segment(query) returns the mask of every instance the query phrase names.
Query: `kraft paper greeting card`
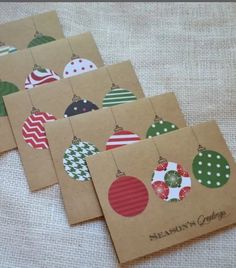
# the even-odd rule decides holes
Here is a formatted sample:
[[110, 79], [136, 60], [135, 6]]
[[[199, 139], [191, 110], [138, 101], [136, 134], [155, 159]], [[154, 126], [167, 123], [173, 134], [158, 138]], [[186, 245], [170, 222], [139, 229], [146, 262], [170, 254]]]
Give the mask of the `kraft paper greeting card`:
[[[57, 175], [69, 223], [74, 224], [98, 217], [102, 215], [91, 180], [90, 174], [85, 161], [86, 156], [91, 155], [106, 150], [110, 150], [125, 145], [138, 142], [143, 139], [169, 132], [186, 126], [184, 118], [174, 94], [172, 93], [165, 94], [148, 98], [143, 98], [132, 102], [106, 108], [79, 116], [75, 116], [47, 123], [45, 127], [50, 149]], [[111, 96], [112, 102], [117, 97]], [[121, 91], [122, 95], [127, 96], [128, 94], [124, 95]]]
[[[131, 63], [129, 60], [121, 63], [106, 66], [90, 72], [69, 78], [63, 79], [44, 85], [39, 86], [31, 90], [23, 90], [19, 92], [5, 96], [4, 99], [11, 125], [16, 141], [31, 191], [37, 190], [58, 182], [50, 155], [46, 134], [44, 128], [44, 122], [53, 121], [64, 117], [68, 117], [81, 114], [101, 108], [108, 104], [106, 100], [109, 95], [114, 96], [108, 100], [114, 99], [109, 104], [115, 105], [123, 102], [127, 102], [144, 97], [143, 92]], [[122, 99], [120, 94], [124, 89], [126, 93]], [[113, 104], [115, 95], [119, 98]]]
[[91, 33], [84, 33], [79, 35], [64, 39], [59, 40], [19, 51], [8, 55], [0, 57], [0, 65], [5, 67], [0, 69], [0, 153], [17, 147], [16, 146], [15, 142], [9, 122], [3, 100], [3, 96], [22, 90], [29, 90], [40, 85], [57, 81], [61, 79], [79, 75], [96, 69], [103, 66], [103, 62]]
[[55, 11], [53, 11], [35, 15], [14, 21], [8, 22], [0, 25], [0, 56], [6, 55], [23, 49], [28, 48], [39, 45], [54, 41], [58, 39], [64, 38], [64, 36], [59, 20]]
[[236, 167], [232, 156], [216, 123], [212, 121], [192, 127], [188, 127], [149, 139], [127, 146], [121, 147], [116, 150], [104, 152], [87, 158], [87, 162], [94, 186], [108, 227], [119, 261], [124, 263], [211, 232], [232, 224], [236, 222], [236, 194], [235, 190], [236, 184]]

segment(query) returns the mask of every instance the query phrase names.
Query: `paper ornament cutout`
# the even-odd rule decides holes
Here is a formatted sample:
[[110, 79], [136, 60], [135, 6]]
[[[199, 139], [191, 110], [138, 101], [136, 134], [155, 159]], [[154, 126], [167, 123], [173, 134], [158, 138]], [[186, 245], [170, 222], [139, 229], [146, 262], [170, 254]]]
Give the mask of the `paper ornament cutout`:
[[136, 96], [130, 91], [126, 89], [120, 88], [120, 87], [113, 84], [110, 91], [106, 94], [103, 100], [103, 107], [109, 107], [120, 104], [131, 102], [135, 100], [137, 100]]
[[150, 138], [163, 134], [173, 131], [178, 129], [178, 127], [174, 124], [168, 121], [164, 121], [164, 120], [157, 116], [155, 116], [154, 122], [148, 129], [146, 134], [146, 138]]
[[79, 114], [85, 113], [90, 111], [97, 110], [98, 108], [95, 104], [88, 100], [79, 98], [78, 96], [74, 95], [72, 101], [72, 102], [67, 108], [64, 114], [64, 117], [68, 117], [73, 116]]
[[32, 41], [31, 40], [27, 47], [29, 48], [37, 46], [43, 44], [51, 42], [56, 40], [56, 39], [50, 36], [43, 35], [43, 34], [38, 32], [37, 30]]
[[71, 61], [65, 66], [63, 74], [63, 77], [66, 78], [82, 74], [87, 72], [92, 71], [97, 69], [97, 66], [91, 61], [87, 59], [79, 58], [78, 56], [74, 55], [73, 54]]
[[166, 201], [178, 201], [183, 200], [187, 196], [190, 191], [191, 187], [191, 179], [188, 172], [184, 170], [181, 165], [173, 162], [168, 162], [165, 159], [161, 158], [156, 168], [153, 173], [152, 178], [151, 184], [154, 191], [159, 198]]
[[93, 144], [86, 142], [82, 141], [74, 136], [72, 143], [69, 148], [67, 148], [64, 154], [63, 161], [64, 168], [68, 175], [72, 178], [79, 181], [87, 181], [91, 179], [91, 176], [88, 169], [86, 161], [86, 157], [93, 155], [99, 152], [99, 151]]
[[17, 51], [17, 49], [15, 47], [4, 44], [6, 43], [0, 42], [0, 56], [3, 56]]
[[41, 112], [37, 109], [33, 108], [30, 116], [24, 121], [22, 129], [22, 134], [25, 141], [28, 145], [35, 149], [48, 149], [49, 145], [48, 146], [48, 141], [46, 137], [46, 134], [44, 126], [45, 123], [51, 122], [56, 120], [56, 117], [51, 114], [45, 112]]
[[132, 217], [138, 215], [144, 211], [148, 203], [149, 199], [148, 192], [143, 182], [139, 179], [135, 177], [131, 176], [127, 176], [124, 174], [120, 174], [111, 185], [108, 192], [108, 197], [109, 203], [113, 210], [118, 214], [125, 217]]
[[228, 182], [228, 181], [230, 177], [230, 168], [229, 164], [223, 155], [215, 151], [206, 149], [201, 146], [199, 146], [199, 151], [197, 155], [195, 157], [192, 164], [192, 167], [194, 175], [198, 182], [205, 186], [209, 188], [217, 188], [221, 187]]
[[60, 80], [60, 77], [53, 71], [49, 69], [45, 68], [43, 68], [39, 67], [41, 66], [35, 65], [32, 72], [27, 76], [25, 83], [25, 89], [30, 89], [36, 87], [36, 86], [52, 82], [58, 80]]
[[0, 116], [7, 116], [7, 113], [3, 99], [3, 96], [19, 91], [18, 87], [12, 83], [11, 82], [3, 81], [0, 80]]
[[114, 149], [115, 148], [129, 144], [131, 144], [140, 141], [141, 139], [138, 135], [130, 131], [126, 130], [125, 130], [117, 125], [115, 128], [114, 132], [110, 138], [108, 140], [106, 144], [106, 150]]

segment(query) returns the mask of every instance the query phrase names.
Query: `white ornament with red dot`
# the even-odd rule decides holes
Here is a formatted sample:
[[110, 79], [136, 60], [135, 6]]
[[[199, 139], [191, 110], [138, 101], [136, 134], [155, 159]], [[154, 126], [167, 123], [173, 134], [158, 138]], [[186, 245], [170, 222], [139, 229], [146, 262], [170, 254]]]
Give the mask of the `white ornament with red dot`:
[[84, 73], [97, 69], [96, 65], [91, 61], [86, 59], [78, 58], [72, 60], [65, 66], [63, 74], [63, 77], [66, 78]]

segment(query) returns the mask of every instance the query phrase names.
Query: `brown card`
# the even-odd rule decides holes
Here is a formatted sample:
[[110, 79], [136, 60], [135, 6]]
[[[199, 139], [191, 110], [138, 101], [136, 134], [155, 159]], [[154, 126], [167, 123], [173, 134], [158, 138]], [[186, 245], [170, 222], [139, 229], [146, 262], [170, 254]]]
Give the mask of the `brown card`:
[[[121, 87], [129, 89], [136, 98], [144, 97], [143, 92], [131, 63], [128, 61], [104, 67], [91, 72], [77, 76], [60, 80], [37, 87], [29, 91], [25, 90], [4, 97], [5, 102], [9, 118], [25, 170], [30, 188], [33, 191], [48, 186], [57, 182], [56, 176], [49, 151], [45, 145], [46, 138], [45, 133], [41, 135], [40, 129], [35, 130], [35, 125], [40, 118], [35, 118], [35, 114], [31, 115], [32, 106], [39, 110], [45, 118], [53, 119], [52, 116], [58, 119], [64, 117], [65, 115], [70, 116], [86, 112], [103, 107], [103, 99], [110, 90], [113, 81]], [[73, 97], [74, 94], [82, 99]]]
[[30, 47], [39, 45], [59, 39], [64, 38], [64, 36], [56, 11], [47, 12], [24, 18], [19, 20], [6, 23], [0, 25], [0, 56], [6, 55], [10, 53]]
[[96, 191], [119, 261], [123, 263], [152, 253], [232, 224], [236, 222], [236, 179], [236, 167], [232, 156], [216, 124], [214, 121], [197, 125], [192, 128], [188, 127], [157, 137], [145, 140], [133, 145], [123, 147], [116, 150], [105, 152], [86, 158]]
[[[74, 224], [98, 217], [102, 215], [90, 178], [85, 159], [86, 156], [102, 151], [138, 141], [145, 138], [147, 134], [165, 133], [165, 130], [169, 131], [186, 126], [184, 118], [174, 94], [172, 93], [165, 94], [148, 98], [143, 98], [134, 102], [120, 105], [85, 114], [81, 116], [75, 116], [59, 120], [45, 125], [49, 145], [61, 190], [69, 223]], [[163, 118], [154, 122], [155, 115]], [[117, 127], [114, 131], [115, 125], [119, 125], [123, 130]], [[72, 143], [73, 136], [78, 137]]]
[[0, 70], [0, 142], [0, 153], [12, 149], [16, 147], [15, 142], [2, 98], [2, 96], [10, 94], [20, 90], [30, 89], [36, 86], [59, 80], [70, 76], [74, 76], [103, 66], [103, 62], [91, 33], [85, 33], [65, 39], [62, 39], [42, 45], [27, 49], [22, 50], [8, 55], [0, 57], [0, 65], [5, 67]]

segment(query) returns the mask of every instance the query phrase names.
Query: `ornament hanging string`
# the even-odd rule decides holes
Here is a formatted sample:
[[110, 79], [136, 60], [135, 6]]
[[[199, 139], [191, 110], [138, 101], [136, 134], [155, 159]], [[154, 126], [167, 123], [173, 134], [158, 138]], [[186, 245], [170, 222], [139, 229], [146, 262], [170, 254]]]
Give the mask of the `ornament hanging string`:
[[168, 162], [166, 161], [168, 160], [162, 157], [159, 149], [157, 145], [154, 140], [154, 138], [152, 138], [153, 143], [156, 149], [158, 157], [158, 163]]
[[109, 67], [105, 67], [107, 73], [112, 85], [111, 88], [112, 89], [120, 87], [119, 86], [115, 84], [113, 79], [112, 78], [111, 74], [109, 70]]
[[112, 107], [110, 107], [110, 110], [115, 124], [115, 128], [114, 131], [116, 132], [120, 130], [122, 130], [122, 128], [118, 125], [114, 112]]
[[41, 66], [37, 65], [36, 60], [34, 56], [31, 48], [28, 48], [29, 50], [34, 63], [33, 71], [34, 70], [41, 69]]
[[117, 170], [116, 177], [125, 176], [125, 173], [120, 170], [119, 168], [116, 160], [113, 152], [112, 151], [111, 149], [110, 153], [111, 151], [111, 155], [113, 159], [113, 161], [115, 164]]
[[70, 87], [72, 91], [73, 96], [72, 101], [75, 102], [79, 101], [80, 99], [80, 98], [76, 93], [73, 86], [70, 78], [68, 78], [68, 81], [70, 85]]
[[192, 127], [190, 127], [191, 130], [196, 141], [198, 146], [198, 150], [199, 152], [205, 150], [206, 148], [201, 145], [195, 131], [194, 132], [194, 128]]
[[27, 90], [27, 94], [31, 105], [32, 106], [31, 113], [32, 114], [37, 113], [35, 112], [39, 112], [41, 111], [34, 106], [34, 105], [30, 91], [31, 90]]
[[69, 122], [72, 132], [72, 137], [73, 135], [72, 142], [74, 144], [79, 142], [82, 141], [78, 138], [77, 137], [75, 134], [71, 119], [71, 117], [68, 117]]
[[158, 116], [156, 112], [153, 104], [150, 97], [149, 99], [148, 97], [148, 100], [150, 104], [154, 114], [154, 121], [158, 121], [162, 120], [162, 118]]
[[30, 17], [32, 18], [33, 25], [35, 30], [35, 35], [39, 34], [35, 21], [34, 16]]
[[67, 41], [72, 54], [71, 60], [72, 58], [72, 60], [76, 58], [80, 58], [81, 57], [77, 54], [75, 54], [71, 44], [68, 38], [66, 39]]

